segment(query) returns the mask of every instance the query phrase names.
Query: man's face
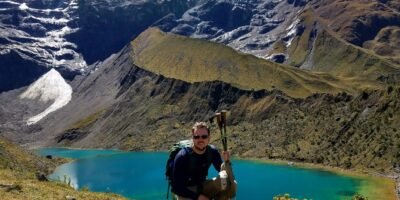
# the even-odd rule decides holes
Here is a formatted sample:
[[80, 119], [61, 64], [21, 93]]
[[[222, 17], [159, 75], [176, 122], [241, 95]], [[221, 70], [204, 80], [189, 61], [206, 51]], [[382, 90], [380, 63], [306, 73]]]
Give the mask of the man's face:
[[201, 151], [205, 150], [209, 142], [210, 138], [208, 132], [206, 128], [199, 128], [201, 129], [197, 129], [193, 134], [193, 142], [194, 146], [197, 150]]

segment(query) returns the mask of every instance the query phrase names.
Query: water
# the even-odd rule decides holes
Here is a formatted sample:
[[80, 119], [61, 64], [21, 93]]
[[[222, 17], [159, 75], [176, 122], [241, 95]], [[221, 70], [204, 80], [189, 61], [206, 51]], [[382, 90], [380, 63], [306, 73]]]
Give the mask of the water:
[[[53, 180], [58, 180], [63, 181], [65, 175], [67, 181], [71, 178], [71, 184], [77, 189], [86, 187], [93, 191], [117, 193], [129, 198], [148, 200], [159, 199], [166, 199], [167, 183], [165, 179], [165, 165], [168, 154], [164, 152], [125, 152], [114, 150], [78, 150], [54, 148], [45, 148], [37, 151], [42, 155], [49, 155], [79, 159], [76, 161], [59, 166], [49, 178]], [[238, 160], [233, 160], [233, 168], [238, 184], [237, 199], [272, 199], [275, 195], [288, 193], [297, 198], [307, 198], [317, 200], [324, 200], [349, 199], [360, 187], [362, 180], [338, 175], [330, 172], [307, 169], [297, 168], [284, 165], [275, 165], [252, 161]], [[209, 176], [216, 176], [215, 169], [211, 166]]]

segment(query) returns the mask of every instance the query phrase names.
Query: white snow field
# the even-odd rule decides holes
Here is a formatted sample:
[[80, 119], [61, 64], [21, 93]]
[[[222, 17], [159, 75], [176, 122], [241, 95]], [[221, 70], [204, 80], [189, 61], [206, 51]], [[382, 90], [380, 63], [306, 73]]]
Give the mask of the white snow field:
[[68, 104], [72, 97], [72, 88], [64, 79], [55, 69], [51, 69], [50, 71], [45, 74], [36, 81], [29, 86], [27, 90], [20, 95], [20, 98], [25, 99], [37, 99], [40, 101], [45, 102], [54, 101], [52, 105], [51, 105], [46, 109], [42, 112], [28, 119], [27, 122], [28, 125], [35, 124], [46, 116], [50, 113], [55, 111], [59, 109]]

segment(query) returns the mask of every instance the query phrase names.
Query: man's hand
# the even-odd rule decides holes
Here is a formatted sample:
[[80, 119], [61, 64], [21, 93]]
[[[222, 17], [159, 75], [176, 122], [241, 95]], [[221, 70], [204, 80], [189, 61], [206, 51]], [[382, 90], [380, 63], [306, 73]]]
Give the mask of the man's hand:
[[228, 151], [222, 151], [222, 157], [224, 161], [224, 162], [228, 162], [230, 159], [230, 152]]
[[210, 199], [206, 196], [202, 194], [198, 197], [198, 200], [208, 200]]

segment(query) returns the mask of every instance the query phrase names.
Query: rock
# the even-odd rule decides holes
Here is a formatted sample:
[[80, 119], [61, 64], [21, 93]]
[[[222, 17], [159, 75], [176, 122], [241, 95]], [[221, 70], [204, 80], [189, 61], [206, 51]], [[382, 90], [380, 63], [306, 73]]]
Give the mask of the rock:
[[48, 180], [45, 173], [41, 172], [37, 172], [36, 175], [37, 180], [42, 181], [48, 181]]
[[272, 54], [271, 61], [278, 63], [282, 63], [285, 62], [286, 58], [286, 55], [284, 54], [274, 54], [273, 56]]
[[66, 198], [66, 200], [76, 200], [76, 198], [74, 196], [68, 195], [64, 198]]
[[6, 192], [10, 192], [14, 190], [21, 191], [22, 189], [22, 187], [21, 186], [17, 184], [17, 185], [5, 183], [6, 184], [1, 184], [0, 182], [0, 189], [3, 188], [4, 188]]
[[59, 143], [63, 141], [64, 140], [71, 141], [79, 139], [82, 135], [85, 135], [81, 133], [77, 130], [75, 129], [71, 129], [66, 131], [64, 131], [66, 132], [56, 138], [57, 139], [57, 143]]

